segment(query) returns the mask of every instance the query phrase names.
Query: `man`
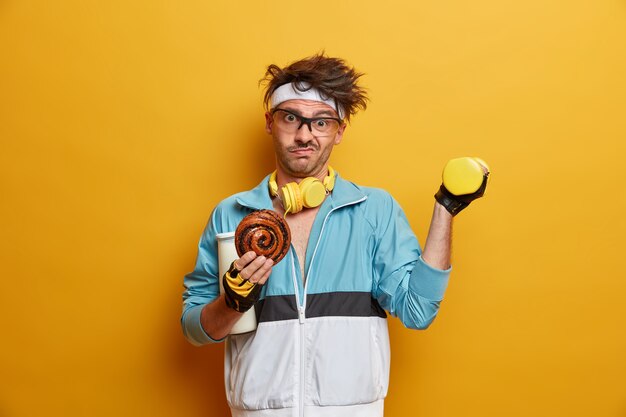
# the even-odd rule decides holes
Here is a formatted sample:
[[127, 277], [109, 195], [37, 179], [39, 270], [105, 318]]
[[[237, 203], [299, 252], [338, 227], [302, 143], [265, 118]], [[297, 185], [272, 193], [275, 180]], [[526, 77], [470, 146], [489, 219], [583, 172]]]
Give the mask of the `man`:
[[[484, 192], [487, 174], [479, 173], [481, 186], [478, 191], [457, 197], [442, 186], [438, 193], [426, 243], [422, 252], [403, 212], [395, 200], [385, 191], [356, 185], [337, 175], [327, 163], [334, 147], [341, 142], [348, 120], [360, 109], [365, 109], [368, 97], [358, 83], [361, 75], [340, 59], [317, 55], [281, 68], [272, 64], [267, 71], [265, 127], [272, 138], [276, 157], [276, 171], [252, 190], [229, 197], [216, 207], [200, 240], [198, 257], [194, 271], [186, 276], [182, 324], [185, 335], [193, 344], [200, 345], [225, 340], [225, 379], [227, 399], [233, 416], [381, 416], [388, 385], [390, 356], [386, 312], [399, 318], [406, 327], [425, 329], [436, 317], [449, 277], [452, 218], [455, 214]], [[285, 217], [292, 234], [292, 245], [286, 257], [276, 265], [271, 259], [248, 252], [235, 261], [225, 277], [218, 276], [216, 234], [234, 231], [244, 216], [258, 209], [270, 209]], [[254, 304], [259, 327], [251, 333], [227, 336], [244, 311]], [[306, 207], [291, 193], [305, 193], [310, 181], [324, 185], [320, 201]], [[226, 295], [219, 294], [219, 280], [225, 282]]]

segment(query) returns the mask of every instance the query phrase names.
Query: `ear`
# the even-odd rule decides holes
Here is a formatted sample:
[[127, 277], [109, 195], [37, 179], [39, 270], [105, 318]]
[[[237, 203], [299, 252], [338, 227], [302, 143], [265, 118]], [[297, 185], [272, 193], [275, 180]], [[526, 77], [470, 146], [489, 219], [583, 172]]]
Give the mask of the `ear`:
[[266, 112], [265, 115], [265, 129], [268, 134], [272, 134], [273, 117], [272, 116], [270, 112]]
[[335, 145], [339, 145], [340, 144], [343, 137], [343, 135], [347, 126], [346, 122], [345, 124], [344, 122], [339, 128], [335, 136], [334, 143]]

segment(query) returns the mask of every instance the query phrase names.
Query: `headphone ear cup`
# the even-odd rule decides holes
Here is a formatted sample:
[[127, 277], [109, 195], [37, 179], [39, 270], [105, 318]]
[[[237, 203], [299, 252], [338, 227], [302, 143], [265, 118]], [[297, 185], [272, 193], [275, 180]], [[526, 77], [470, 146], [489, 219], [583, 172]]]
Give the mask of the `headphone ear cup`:
[[281, 188], [281, 197], [285, 211], [285, 214], [292, 213], [296, 213], [300, 212], [303, 208], [303, 204], [300, 189], [297, 183], [293, 182], [287, 184]]
[[308, 177], [303, 180], [299, 183], [299, 188], [301, 192], [302, 203], [304, 207], [311, 208], [319, 206], [323, 201], [326, 195], [326, 189], [324, 185], [321, 181], [316, 178], [312, 177]]

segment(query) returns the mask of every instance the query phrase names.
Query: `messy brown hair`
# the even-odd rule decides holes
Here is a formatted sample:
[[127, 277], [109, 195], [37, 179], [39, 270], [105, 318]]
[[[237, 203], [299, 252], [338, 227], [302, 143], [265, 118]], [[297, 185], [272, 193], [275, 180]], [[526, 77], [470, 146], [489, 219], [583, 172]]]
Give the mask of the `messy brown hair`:
[[[314, 88], [318, 90], [324, 99], [333, 99], [339, 108], [343, 109], [345, 119], [349, 121], [351, 115], [355, 115], [359, 109], [366, 110], [368, 98], [365, 89], [356, 83], [363, 74], [348, 66], [341, 58], [326, 57], [323, 52], [294, 62], [283, 69], [274, 64], [268, 66], [264, 77], [259, 83], [267, 83], [264, 98], [265, 109], [269, 109], [272, 94], [278, 87], [293, 82], [296, 89], [302, 91]], [[308, 83], [307, 89], [303, 88], [299, 83]]]

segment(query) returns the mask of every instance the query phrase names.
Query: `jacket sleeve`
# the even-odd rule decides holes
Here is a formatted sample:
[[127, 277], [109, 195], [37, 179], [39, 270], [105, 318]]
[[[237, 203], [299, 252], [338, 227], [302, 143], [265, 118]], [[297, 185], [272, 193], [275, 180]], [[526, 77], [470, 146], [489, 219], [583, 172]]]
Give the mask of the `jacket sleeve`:
[[397, 202], [388, 193], [383, 201], [377, 214], [374, 235], [374, 247], [373, 266], [375, 273], [374, 295], [382, 307], [392, 315], [398, 317], [407, 328], [424, 329], [430, 325], [436, 316], [447, 285], [451, 269], [441, 270], [429, 266], [421, 257], [421, 249], [404, 213]]
[[219, 296], [218, 263], [216, 236], [217, 232], [215, 223], [216, 213], [215, 209], [198, 243], [198, 252], [194, 269], [191, 273], [187, 274], [184, 278], [183, 307], [181, 322], [184, 335], [191, 343], [197, 346], [222, 341], [212, 339], [204, 330], [200, 322], [200, 315], [203, 307], [214, 300]]

